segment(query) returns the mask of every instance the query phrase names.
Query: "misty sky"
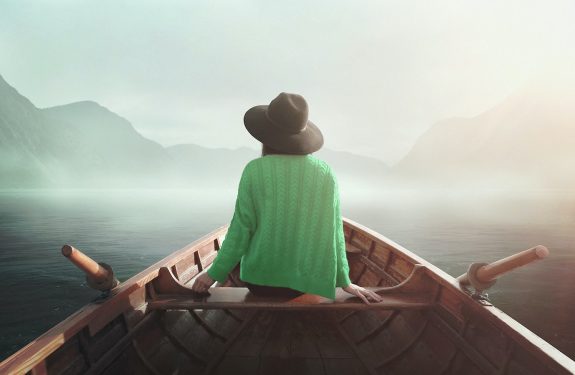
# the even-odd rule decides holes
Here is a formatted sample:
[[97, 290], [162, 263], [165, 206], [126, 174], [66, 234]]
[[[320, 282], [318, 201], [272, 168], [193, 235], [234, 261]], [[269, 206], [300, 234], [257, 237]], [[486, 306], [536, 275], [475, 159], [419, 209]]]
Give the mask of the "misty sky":
[[259, 147], [243, 126], [243, 114], [251, 105], [266, 104], [281, 91], [301, 93], [310, 103], [310, 117], [324, 133], [326, 147], [374, 156], [392, 164], [405, 154], [420, 135], [436, 121], [453, 116], [474, 116], [504, 99], [507, 95], [539, 82], [557, 82], [575, 65], [575, 2], [571, 1], [332, 1], [102, 1], [0, 1], [0, 75], [41, 108], [82, 100], [94, 100], [130, 120], [139, 132], [165, 145], [190, 142], [209, 147]]

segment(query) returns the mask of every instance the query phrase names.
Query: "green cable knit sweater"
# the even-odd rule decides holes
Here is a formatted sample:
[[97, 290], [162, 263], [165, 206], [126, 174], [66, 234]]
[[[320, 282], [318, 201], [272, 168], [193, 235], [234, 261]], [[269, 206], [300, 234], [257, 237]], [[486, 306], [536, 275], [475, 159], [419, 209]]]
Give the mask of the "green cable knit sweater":
[[240, 181], [234, 214], [226, 236], [218, 253], [207, 273], [212, 279], [222, 282], [240, 260], [240, 279], [254, 284], [288, 287], [293, 289], [334, 299], [336, 287], [345, 287], [351, 284], [346, 254], [337, 180], [330, 167], [323, 161], [311, 155], [268, 155], [250, 161], [244, 169]]

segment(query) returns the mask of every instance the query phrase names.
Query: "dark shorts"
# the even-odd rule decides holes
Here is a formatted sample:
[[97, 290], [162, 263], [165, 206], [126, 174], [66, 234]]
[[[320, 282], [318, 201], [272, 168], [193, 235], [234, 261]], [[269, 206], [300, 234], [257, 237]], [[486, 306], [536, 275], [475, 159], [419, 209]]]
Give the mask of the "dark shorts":
[[254, 295], [270, 297], [271, 296], [276, 296], [294, 298], [304, 294], [303, 292], [289, 288], [285, 287], [281, 287], [269, 286], [254, 284], [244, 281], [247, 287]]

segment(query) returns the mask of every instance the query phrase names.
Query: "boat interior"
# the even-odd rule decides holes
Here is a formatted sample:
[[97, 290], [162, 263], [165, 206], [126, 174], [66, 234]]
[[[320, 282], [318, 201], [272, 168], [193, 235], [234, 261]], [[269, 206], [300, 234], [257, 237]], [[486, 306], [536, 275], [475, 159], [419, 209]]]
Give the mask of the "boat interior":
[[[541, 349], [541, 342], [525, 333], [526, 329], [495, 308], [480, 303], [461, 290], [452, 277], [379, 234], [345, 219], [345, 232], [352, 283], [382, 291], [385, 302], [366, 305], [359, 298], [339, 290], [335, 301], [307, 294], [292, 300], [252, 296], [239, 278], [239, 264], [224, 283], [212, 289], [209, 297], [193, 298], [186, 292], [196, 275], [211, 264], [225, 235], [225, 228], [214, 232], [122, 284], [107, 301], [86, 308], [49, 332], [35, 344], [43, 349], [30, 358], [21, 354], [19, 365], [29, 374], [291, 374], [470, 374], [569, 374], [550, 351]], [[62, 333], [64, 338], [54, 344], [55, 333]]]

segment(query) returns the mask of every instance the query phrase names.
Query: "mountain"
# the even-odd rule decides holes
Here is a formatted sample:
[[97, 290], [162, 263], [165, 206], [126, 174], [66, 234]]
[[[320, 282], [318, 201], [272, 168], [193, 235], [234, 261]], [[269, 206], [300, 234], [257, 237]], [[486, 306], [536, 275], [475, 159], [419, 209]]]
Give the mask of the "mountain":
[[[191, 173], [201, 171], [200, 178], [194, 182], [194, 186], [223, 186], [236, 188], [236, 184], [239, 180], [244, 166], [252, 159], [259, 157], [260, 153], [245, 147], [234, 150], [226, 149], [211, 149], [192, 144], [181, 144], [165, 148], [179, 165], [179, 169]], [[343, 188], [360, 185], [372, 185], [381, 181], [389, 169], [386, 164], [379, 160], [353, 154], [348, 152], [338, 151], [322, 148], [313, 155], [325, 161], [333, 168], [339, 181]]]
[[42, 112], [27, 99], [21, 95], [0, 76], [0, 175], [3, 176], [2, 186], [12, 187], [19, 186], [32, 186], [45, 183], [50, 180], [49, 171], [45, 168], [43, 160], [50, 161], [53, 157], [53, 149], [52, 144], [46, 145], [44, 141], [51, 136]]
[[92, 187], [161, 186], [163, 179], [174, 173], [172, 159], [162, 146], [141, 136], [128, 121], [94, 102], [81, 102], [45, 109], [38, 109], [26, 98], [20, 94], [0, 77], [0, 187]]
[[[31, 187], [64, 188], [189, 187], [236, 188], [244, 166], [250, 160], [259, 156], [258, 152], [249, 148], [229, 149], [211, 149], [192, 144], [183, 144], [166, 147], [144, 137], [136, 131], [129, 121], [95, 102], [84, 101], [43, 109], [39, 109], [12, 87], [0, 75], [0, 188]], [[341, 178], [342, 184], [368, 184], [377, 180], [377, 176], [388, 168], [380, 161], [343, 152], [322, 149], [317, 155], [329, 163]]]
[[[193, 184], [194, 187], [210, 187], [236, 189], [240, 179], [244, 166], [251, 160], [258, 157], [258, 153], [254, 150], [244, 147], [234, 150], [222, 148], [208, 148], [193, 144], [180, 144], [172, 146], [166, 148], [166, 151], [170, 154], [177, 165], [178, 170], [181, 171], [181, 177], [192, 175], [196, 177]], [[186, 183], [180, 179], [174, 183], [176, 184]]]
[[328, 163], [334, 171], [342, 188], [361, 187], [378, 187], [385, 186], [390, 169], [387, 164], [377, 159], [364, 156], [360, 156], [346, 151], [336, 151], [329, 149], [323, 148], [314, 154], [314, 155]]
[[394, 180], [408, 185], [449, 187], [453, 186], [511, 188], [565, 188], [575, 186], [575, 96], [572, 92], [557, 89], [547, 90], [538, 89], [523, 91], [512, 95], [495, 107], [477, 116], [470, 118], [453, 118], [437, 123], [419, 138], [410, 153], [393, 168]]
[[73, 180], [78, 179], [84, 185], [88, 184], [99, 187], [139, 186], [150, 187], [162, 186], [177, 173], [172, 157], [161, 145], [140, 135], [127, 120], [94, 102], [85, 101], [44, 109], [43, 113], [50, 122], [55, 133], [66, 145], [59, 161], [66, 169], [68, 180], [61, 182], [67, 185], [73, 184]]

